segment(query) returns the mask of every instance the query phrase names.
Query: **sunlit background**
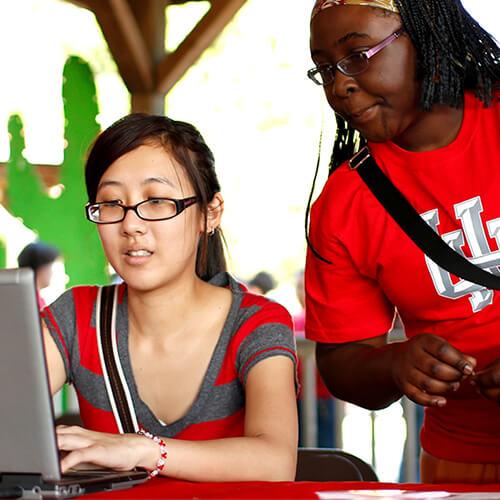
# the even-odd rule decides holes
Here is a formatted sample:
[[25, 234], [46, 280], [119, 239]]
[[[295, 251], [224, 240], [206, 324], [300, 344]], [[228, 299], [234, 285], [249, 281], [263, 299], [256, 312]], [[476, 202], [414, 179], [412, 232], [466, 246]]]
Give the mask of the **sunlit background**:
[[[198, 127], [213, 150], [226, 204], [223, 226], [228, 243], [231, 270], [240, 278], [247, 279], [260, 270], [271, 271], [281, 286], [277, 293], [293, 308], [297, 307], [292, 286], [295, 272], [303, 266], [305, 251], [303, 223], [305, 203], [316, 159], [322, 103], [321, 91], [304, 78], [309, 65], [307, 22], [310, 2], [296, 2], [284, 14], [281, 1], [265, 2], [253, 0], [244, 6], [223, 34], [166, 98], [166, 113], [173, 118], [191, 122]], [[63, 156], [63, 113], [61, 91], [63, 65], [68, 55], [78, 55], [89, 62], [95, 73], [100, 113], [98, 120], [103, 128], [128, 112], [131, 101], [92, 13], [60, 0], [4, 1], [0, 3], [3, 78], [0, 82], [0, 161], [6, 161], [9, 155], [6, 129], [8, 116], [15, 112], [20, 114], [25, 124], [26, 157], [33, 164], [60, 164]], [[209, 7], [208, 1], [167, 8], [167, 49], [173, 49]], [[21, 230], [18, 236], [8, 238], [7, 263], [14, 266], [17, 253], [31, 236]]]
[[[223, 226], [228, 244], [231, 271], [245, 281], [261, 270], [270, 271], [278, 281], [278, 287], [272, 294], [294, 313], [298, 308], [294, 290], [296, 272], [303, 267], [305, 254], [304, 213], [317, 157], [320, 128], [324, 128], [323, 166], [318, 183], [323, 184], [334, 125], [320, 90], [305, 78], [305, 72], [311, 65], [308, 53], [308, 21], [312, 0], [249, 0], [220, 37], [170, 93], [166, 100], [166, 115], [191, 122], [198, 127], [213, 150], [226, 202]], [[63, 64], [69, 55], [79, 55], [90, 64], [95, 74], [100, 112], [98, 122], [103, 128], [130, 111], [130, 99], [92, 13], [60, 0], [1, 0], [0, 5], [0, 162], [6, 162], [9, 156], [7, 121], [10, 114], [19, 113], [25, 124], [26, 158], [33, 164], [61, 164], [63, 156], [63, 110], [61, 94]], [[405, 430], [400, 406], [396, 405], [380, 415], [376, 425], [385, 436], [384, 447], [379, 449], [378, 472], [382, 480], [397, 480]], [[167, 8], [167, 49], [172, 51], [209, 7], [208, 1]], [[0, 206], [0, 235], [7, 243], [7, 265], [14, 268], [19, 251], [37, 236]], [[344, 422], [345, 448], [370, 461], [370, 452], [366, 445], [371, 439], [360, 430], [367, 428], [367, 413], [351, 407]], [[500, 0], [464, 0], [465, 6], [480, 23], [498, 39], [500, 35]], [[50, 301], [65, 287], [64, 269], [60, 266], [55, 286], [45, 294]]]

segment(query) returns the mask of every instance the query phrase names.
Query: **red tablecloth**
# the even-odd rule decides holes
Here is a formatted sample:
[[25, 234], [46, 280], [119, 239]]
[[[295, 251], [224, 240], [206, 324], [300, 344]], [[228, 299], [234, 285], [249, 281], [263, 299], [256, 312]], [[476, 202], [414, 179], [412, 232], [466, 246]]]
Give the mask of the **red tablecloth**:
[[172, 498], [184, 499], [189, 498], [203, 499], [216, 498], [285, 498], [290, 499], [303, 498], [315, 499], [317, 491], [377, 489], [398, 489], [428, 491], [473, 492], [498, 492], [498, 499], [500, 500], [500, 484], [486, 485], [465, 485], [461, 484], [447, 485], [405, 484], [366, 482], [276, 482], [216, 483], [196, 483], [177, 481], [161, 478], [155, 478], [145, 483], [126, 490], [86, 495], [85, 499], [93, 499], [100, 498], [107, 499], [118, 498], [122, 499], [133, 498], [149, 499]]

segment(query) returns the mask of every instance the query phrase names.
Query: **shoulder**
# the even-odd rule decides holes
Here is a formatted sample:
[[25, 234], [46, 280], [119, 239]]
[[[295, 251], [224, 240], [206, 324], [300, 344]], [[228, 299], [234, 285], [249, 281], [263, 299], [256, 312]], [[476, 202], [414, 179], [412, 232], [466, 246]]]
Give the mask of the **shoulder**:
[[295, 344], [293, 328], [293, 320], [289, 312], [285, 307], [271, 299], [255, 294], [248, 292], [243, 292], [239, 309], [237, 325], [234, 337], [238, 339], [238, 343], [243, 350], [258, 350], [267, 348], [271, 349], [278, 348], [295, 349]]
[[313, 206], [321, 205], [327, 208], [334, 205], [336, 206], [349, 203], [352, 198], [358, 195], [363, 186], [361, 179], [354, 170], [350, 169], [348, 162], [346, 161], [339, 166], [328, 178], [320, 195]]
[[280, 304], [261, 295], [250, 293], [243, 284], [239, 282], [228, 273], [220, 273], [211, 280], [212, 284], [229, 287], [233, 295], [233, 301], [229, 315], [226, 321], [226, 327], [228, 331], [225, 353], [229, 363], [234, 367], [239, 375], [240, 380], [245, 381], [247, 375], [251, 368], [260, 361], [272, 356], [283, 355], [296, 361], [295, 344], [292, 319], [287, 309]]
[[291, 328], [292, 324], [291, 315], [285, 307], [269, 298], [249, 292], [245, 285], [226, 272], [217, 274], [209, 282], [214, 285], [227, 287], [231, 291], [233, 298], [233, 305], [231, 310], [235, 317], [237, 327], [247, 322], [251, 321], [254, 327], [270, 323], [280, 323]]
[[359, 175], [355, 170], [351, 169], [347, 161], [339, 166], [328, 178], [319, 196], [312, 206], [311, 217], [311, 224], [320, 217], [324, 223], [326, 219], [325, 214], [328, 215], [328, 224], [342, 224], [345, 220], [346, 215], [353, 214], [353, 204], [358, 208], [362, 208], [368, 204], [367, 209], [372, 205], [373, 198], [367, 195], [369, 192], [368, 188]]
[[325, 258], [332, 260], [327, 254], [330, 246], [340, 244], [347, 247], [352, 239], [365, 238], [368, 231], [374, 223], [383, 223], [386, 216], [385, 212], [356, 171], [351, 169], [346, 161], [330, 175], [320, 195], [313, 205], [311, 211], [309, 234], [312, 245], [322, 254], [326, 251]]
[[[495, 173], [497, 163], [495, 157], [499, 153], [500, 147], [498, 128], [500, 125], [500, 93], [496, 92], [488, 106], [471, 92], [466, 92], [464, 100], [464, 116], [460, 133], [463, 137], [462, 146], [461, 151], [465, 155], [470, 151], [474, 156], [474, 160], [480, 163], [485, 162], [489, 163]], [[481, 171], [485, 172], [484, 167]]]
[[494, 92], [491, 100], [487, 105], [483, 102], [471, 91], [467, 91], [464, 96], [464, 106], [465, 116], [472, 120], [477, 120], [484, 127], [491, 127], [493, 124], [497, 125], [500, 120], [500, 91]]
[[233, 336], [233, 341], [237, 350], [237, 367], [241, 380], [246, 381], [247, 376], [253, 366], [265, 359], [277, 356], [284, 356], [292, 360], [295, 365], [297, 361], [296, 348], [292, 317], [286, 308], [280, 304], [266, 297], [246, 291], [242, 293], [237, 324]]
[[261, 326], [268, 324], [281, 324], [288, 328], [292, 328], [293, 324], [291, 315], [285, 307], [277, 302], [264, 296], [244, 291], [242, 294], [240, 309], [241, 315], [247, 320], [252, 320], [256, 325]]
[[63, 293], [52, 303], [44, 309], [44, 315], [52, 314], [56, 317], [67, 317], [83, 314], [87, 316], [91, 315], [94, 308], [98, 292], [100, 287], [96, 286], [81, 285], [70, 288]]

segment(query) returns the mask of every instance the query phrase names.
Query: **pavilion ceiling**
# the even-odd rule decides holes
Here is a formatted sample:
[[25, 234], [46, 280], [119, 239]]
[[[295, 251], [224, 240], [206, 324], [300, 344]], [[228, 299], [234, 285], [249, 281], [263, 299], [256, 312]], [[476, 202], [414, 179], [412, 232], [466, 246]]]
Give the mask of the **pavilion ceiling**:
[[[210, 8], [175, 50], [167, 53], [165, 49], [165, 9], [171, 5], [186, 4], [186, 0], [67, 0], [74, 4], [87, 9], [93, 12], [100, 27], [122, 78], [131, 95], [131, 108], [135, 112], [163, 113], [165, 96], [214, 41], [247, 0], [209, 0]], [[52, 186], [58, 182], [59, 168], [53, 165], [37, 165], [38, 171], [45, 186]], [[4, 201], [5, 185], [5, 165], [0, 164], [0, 202]]]
[[180, 44], [175, 51], [167, 53], [165, 49], [165, 10], [168, 6], [186, 3], [182, 0], [68, 0], [92, 11], [101, 29], [124, 82], [132, 96], [132, 111], [162, 112], [164, 97], [220, 34], [225, 27], [247, 0], [210, 0], [210, 8]]

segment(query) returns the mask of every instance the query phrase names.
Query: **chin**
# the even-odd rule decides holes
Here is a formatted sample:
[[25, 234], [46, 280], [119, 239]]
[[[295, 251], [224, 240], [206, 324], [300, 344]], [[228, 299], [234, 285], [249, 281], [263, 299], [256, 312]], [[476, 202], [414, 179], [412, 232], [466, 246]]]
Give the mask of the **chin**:
[[368, 141], [376, 143], [381, 143], [393, 140], [396, 135], [394, 129], [394, 125], [390, 127], [386, 119], [380, 118], [367, 123], [363, 126], [358, 125], [357, 127], [354, 125], [350, 125], [354, 128], [357, 129], [362, 136]]
[[154, 280], [146, 276], [138, 276], [136, 272], [134, 276], [128, 276], [127, 273], [120, 274], [127, 287], [132, 289], [145, 292], [150, 290], [154, 288], [156, 284], [156, 279]]
[[134, 279], [132, 279], [126, 282], [129, 288], [139, 291], [143, 292], [147, 292], [153, 290], [157, 288], [161, 285], [157, 277], [153, 278], [149, 278], [144, 277], [143, 280], [137, 277]]
[[364, 130], [361, 126], [358, 130], [363, 137], [368, 141], [376, 143], [381, 143], [393, 140], [397, 134], [390, 130], [385, 127], [368, 127], [364, 128]]

